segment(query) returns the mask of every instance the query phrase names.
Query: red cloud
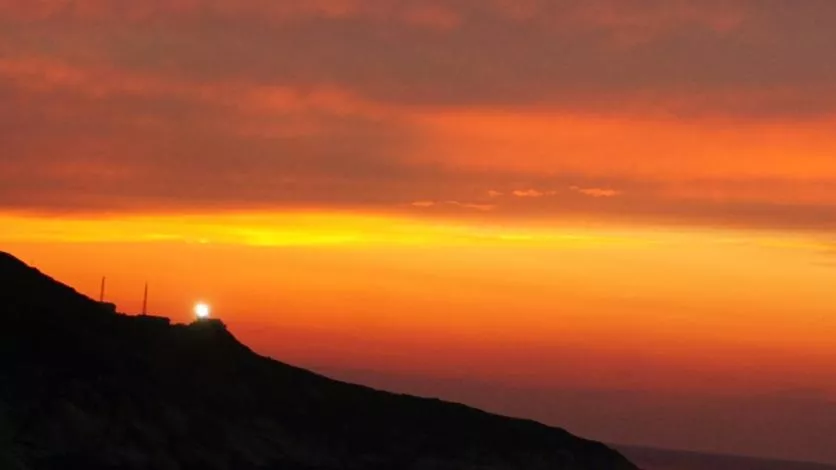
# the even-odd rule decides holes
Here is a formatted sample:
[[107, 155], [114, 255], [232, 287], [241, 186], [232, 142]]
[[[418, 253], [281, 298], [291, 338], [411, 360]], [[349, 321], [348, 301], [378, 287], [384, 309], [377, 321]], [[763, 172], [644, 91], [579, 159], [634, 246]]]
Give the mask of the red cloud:
[[[5, 126], [0, 171], [0, 203], [6, 207], [90, 207], [136, 197], [124, 206], [145, 207], [142, 198], [182, 207], [307, 205], [414, 210], [403, 201], [420, 201], [432, 194], [433, 212], [492, 209], [490, 216], [543, 216], [588, 211], [608, 217], [622, 213], [678, 218], [757, 220], [759, 224], [829, 224], [834, 201], [833, 118], [836, 113], [836, 70], [828, 59], [836, 36], [827, 19], [836, 18], [836, 2], [800, 2], [793, 9], [771, 8], [753, 0], [656, 2], [608, 0], [434, 0], [430, 2], [378, 0], [150, 0], [127, 2], [104, 0], [0, 0], [0, 122]], [[631, 196], [603, 205], [594, 198], [614, 198], [623, 194]]]
[[406, 10], [404, 17], [407, 21], [413, 24], [424, 27], [441, 30], [450, 30], [458, 27], [461, 23], [462, 19], [454, 10], [438, 5], [418, 5]]
[[315, 87], [295, 87], [276, 85], [272, 86], [242, 83], [197, 83], [144, 73], [123, 71], [110, 66], [81, 66], [58, 60], [45, 58], [0, 59], [0, 76], [12, 81], [21, 88], [45, 92], [60, 90], [67, 90], [87, 96], [101, 98], [114, 95], [127, 95], [148, 97], [159, 96], [211, 103], [232, 107], [239, 111], [260, 112], [291, 112], [314, 111], [340, 115], [358, 114], [380, 116], [386, 112], [385, 107], [363, 99], [348, 91], [333, 86]]

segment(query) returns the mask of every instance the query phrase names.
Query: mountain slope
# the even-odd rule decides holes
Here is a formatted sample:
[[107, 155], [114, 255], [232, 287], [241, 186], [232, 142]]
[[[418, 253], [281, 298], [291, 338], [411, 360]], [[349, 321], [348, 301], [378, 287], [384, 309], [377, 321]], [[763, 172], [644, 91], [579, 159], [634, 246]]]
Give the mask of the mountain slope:
[[499, 417], [461, 405], [382, 392], [336, 381], [257, 355], [236, 340], [219, 321], [171, 326], [165, 318], [120, 316], [5, 254], [0, 255], [0, 468], [12, 470], [181, 469], [283, 469], [406, 469], [567, 469], [624, 470], [636, 468], [621, 455], [599, 443], [580, 439], [560, 430], [529, 421]]

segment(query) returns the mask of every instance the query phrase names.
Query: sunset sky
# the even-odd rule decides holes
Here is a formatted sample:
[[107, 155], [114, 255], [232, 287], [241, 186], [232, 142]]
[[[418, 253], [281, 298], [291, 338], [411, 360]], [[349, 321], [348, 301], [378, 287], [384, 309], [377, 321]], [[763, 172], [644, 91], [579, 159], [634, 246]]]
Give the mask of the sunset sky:
[[337, 377], [404, 392], [442, 397], [567, 428], [586, 437], [621, 443], [811, 460], [836, 463], [836, 118], [836, 1], [823, 0], [0, 0], [0, 247], [94, 297], [105, 274], [109, 298], [130, 314], [141, 309], [143, 283], [149, 281], [151, 312], [190, 322], [193, 302], [206, 300], [239, 338], [259, 352]]

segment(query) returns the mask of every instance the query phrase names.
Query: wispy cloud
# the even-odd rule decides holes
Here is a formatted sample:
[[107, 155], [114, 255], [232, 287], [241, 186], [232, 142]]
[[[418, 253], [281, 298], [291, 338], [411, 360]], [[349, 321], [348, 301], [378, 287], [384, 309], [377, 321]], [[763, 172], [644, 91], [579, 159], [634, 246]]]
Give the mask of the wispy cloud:
[[520, 198], [538, 198], [555, 195], [557, 192], [552, 190], [544, 191], [539, 190], [535, 189], [526, 189], [522, 190], [516, 190], [512, 191], [513, 195]]
[[494, 204], [464, 202], [453, 200], [448, 200], [444, 201], [416, 201], [409, 204], [414, 207], [423, 209], [439, 207], [456, 207], [471, 210], [486, 212], [494, 210], [497, 206]]
[[622, 194], [622, 192], [617, 190], [605, 188], [584, 188], [573, 186], [570, 189], [578, 193], [582, 194], [586, 196], [597, 198], [609, 198], [618, 196]]

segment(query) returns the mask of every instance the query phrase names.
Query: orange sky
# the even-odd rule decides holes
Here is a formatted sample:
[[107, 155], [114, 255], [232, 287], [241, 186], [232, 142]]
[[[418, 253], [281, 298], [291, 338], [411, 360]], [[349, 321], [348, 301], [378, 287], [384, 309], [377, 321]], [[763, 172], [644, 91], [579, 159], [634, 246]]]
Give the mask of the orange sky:
[[129, 313], [140, 310], [142, 284], [148, 280], [153, 312], [189, 322], [192, 303], [205, 299], [244, 341], [279, 359], [383, 387], [443, 396], [568, 427], [591, 437], [621, 442], [836, 462], [830, 439], [836, 399], [836, 320], [831, 305], [836, 272], [836, 66], [830, 58], [836, 38], [836, 2], [812, 0], [787, 6], [782, 1], [463, 0], [248, 0], [46, 1], [0, 0], [0, 247], [94, 297], [102, 275], [108, 275], [108, 297]]
[[[787, 232], [609, 226], [494, 225], [335, 213], [245, 214], [78, 219], [2, 216], [2, 226], [12, 228], [0, 237], [3, 247], [95, 298], [101, 274], [108, 275], [108, 297], [128, 313], [140, 311], [143, 281], [151, 281], [151, 312], [191, 322], [191, 307], [197, 300], [208, 300], [233, 331], [259, 352], [340, 377], [404, 391], [447, 396], [501, 411], [544, 419], [613, 441], [755, 453], [763, 443], [787, 438], [784, 432], [769, 433], [745, 446], [670, 438], [668, 428], [606, 426], [606, 420], [553, 404], [540, 390], [552, 390], [556, 394], [585, 390], [640, 394], [644, 400], [606, 397], [610, 420], [630, 410], [646, 410], [647, 404], [683, 396], [665, 416], [647, 417], [676, 426], [693, 417], [692, 407], [724, 408], [739, 397], [777, 395], [777, 407], [793, 405], [797, 391], [813, 392], [824, 413], [836, 397], [834, 332], [836, 323], [831, 304], [834, 275], [832, 244], [820, 236]], [[829, 458], [829, 448], [812, 442], [784, 452], [788, 456], [812, 455], [820, 460]], [[748, 431], [732, 426], [719, 431], [707, 425], [706, 435]], [[500, 386], [531, 391], [493, 395]], [[535, 396], [541, 407], [532, 409], [528, 396]], [[483, 382], [479, 393], [465, 388]], [[574, 403], [588, 413], [596, 407]], [[750, 417], [765, 413], [756, 407]]]

